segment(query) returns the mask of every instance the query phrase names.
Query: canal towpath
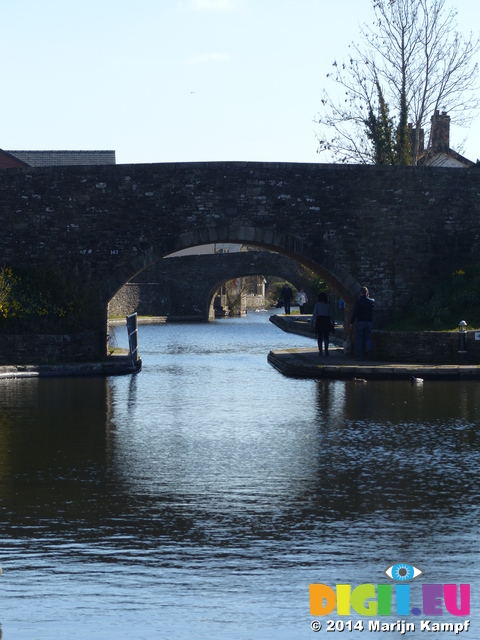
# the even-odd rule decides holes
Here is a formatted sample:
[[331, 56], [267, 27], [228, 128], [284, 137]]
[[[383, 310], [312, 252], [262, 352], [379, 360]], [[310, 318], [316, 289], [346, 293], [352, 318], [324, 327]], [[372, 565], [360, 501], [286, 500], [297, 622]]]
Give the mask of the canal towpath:
[[[480, 380], [480, 365], [402, 363], [373, 360], [356, 361], [352, 355], [345, 354], [342, 346], [337, 345], [330, 348], [328, 357], [320, 355], [315, 343], [311, 347], [277, 350], [272, 350], [268, 355], [268, 362], [275, 368], [283, 374], [290, 377], [319, 379], [323, 378], [340, 379], [355, 379], [360, 382], [367, 380], [409, 380], [416, 384], [420, 384], [425, 380]], [[312, 334], [309, 322], [309, 316], [286, 316], [282, 314], [278, 314], [270, 316], [270, 321], [276, 326], [284, 331], [312, 338]]]

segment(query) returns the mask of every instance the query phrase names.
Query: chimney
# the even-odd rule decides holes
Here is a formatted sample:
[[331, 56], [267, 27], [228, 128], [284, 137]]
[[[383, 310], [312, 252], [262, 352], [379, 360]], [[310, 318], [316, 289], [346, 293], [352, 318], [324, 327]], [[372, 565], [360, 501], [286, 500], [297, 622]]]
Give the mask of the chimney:
[[431, 148], [433, 153], [445, 152], [449, 150], [450, 124], [450, 116], [446, 115], [448, 113], [443, 111], [441, 115], [437, 109], [434, 115], [431, 119]]
[[[424, 132], [423, 128], [419, 128], [419, 133], [417, 155], [421, 155], [424, 150]], [[410, 130], [410, 140], [412, 148], [412, 153], [415, 147], [415, 141], [417, 129], [410, 125], [409, 124]]]

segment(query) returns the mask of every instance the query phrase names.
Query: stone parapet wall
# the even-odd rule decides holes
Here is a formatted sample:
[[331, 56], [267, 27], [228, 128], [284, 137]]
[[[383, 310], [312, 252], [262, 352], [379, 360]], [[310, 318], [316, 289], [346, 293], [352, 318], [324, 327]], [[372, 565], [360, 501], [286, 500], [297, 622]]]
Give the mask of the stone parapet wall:
[[29, 334], [0, 334], [0, 365], [17, 364], [49, 364], [97, 360], [100, 353], [105, 352], [105, 347], [103, 343], [103, 338], [100, 332], [94, 331], [75, 334], [53, 334], [49, 335]]

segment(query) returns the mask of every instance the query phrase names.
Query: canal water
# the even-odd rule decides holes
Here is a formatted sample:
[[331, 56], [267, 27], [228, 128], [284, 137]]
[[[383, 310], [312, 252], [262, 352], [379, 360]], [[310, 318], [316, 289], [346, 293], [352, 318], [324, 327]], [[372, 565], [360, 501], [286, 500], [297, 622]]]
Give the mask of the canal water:
[[[35, 379], [0, 381], [0, 565], [0, 622], [4, 640], [98, 639], [293, 640], [320, 637], [364, 638], [391, 637], [426, 638], [419, 621], [454, 622], [470, 619], [469, 633], [438, 632], [434, 638], [480, 637], [479, 595], [480, 385], [472, 382], [427, 382], [417, 387], [405, 382], [312, 381], [285, 378], [266, 363], [269, 349], [314, 345], [313, 341], [279, 331], [268, 320], [268, 313], [251, 313], [247, 318], [222, 320], [208, 325], [159, 325], [138, 327], [144, 367], [137, 376], [105, 379]], [[393, 584], [384, 571], [402, 561], [425, 572], [411, 583], [411, 607], [422, 608], [422, 583], [471, 584], [471, 614], [456, 618], [443, 608], [443, 616], [397, 616], [394, 596], [391, 615], [382, 617], [382, 622], [415, 622], [414, 633], [368, 631], [368, 618], [353, 612], [341, 620], [364, 623], [364, 631], [327, 631], [327, 619], [338, 620], [335, 610], [323, 619], [309, 615], [309, 584]], [[125, 328], [115, 330], [119, 346], [126, 345]], [[318, 634], [311, 630], [313, 619], [324, 625]]]

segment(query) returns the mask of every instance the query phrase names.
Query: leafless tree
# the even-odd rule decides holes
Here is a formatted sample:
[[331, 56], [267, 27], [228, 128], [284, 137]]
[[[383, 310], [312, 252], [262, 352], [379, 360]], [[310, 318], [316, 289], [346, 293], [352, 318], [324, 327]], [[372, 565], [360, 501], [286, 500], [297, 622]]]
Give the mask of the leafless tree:
[[[479, 50], [479, 39], [470, 34], [466, 39], [457, 30], [456, 10], [447, 8], [444, 0], [372, 0], [375, 19], [372, 25], [363, 25], [360, 30], [361, 43], [352, 43], [348, 61], [343, 64], [333, 63], [333, 72], [327, 76], [341, 89], [342, 98], [333, 97], [325, 90], [322, 100], [322, 109], [317, 121], [320, 125], [318, 153], [329, 152], [335, 161], [372, 163], [376, 160], [375, 145], [368, 127], [369, 117], [379, 112], [380, 102], [384, 102], [392, 112], [392, 121], [397, 131], [408, 126], [406, 115], [416, 132], [409, 157], [412, 164], [416, 163], [420, 129], [428, 130], [429, 119], [438, 108], [448, 112], [454, 124], [468, 127], [480, 102], [476, 94], [478, 69], [475, 58]], [[400, 164], [405, 163], [405, 157], [397, 156]], [[400, 131], [400, 136], [405, 135], [405, 131]]]

